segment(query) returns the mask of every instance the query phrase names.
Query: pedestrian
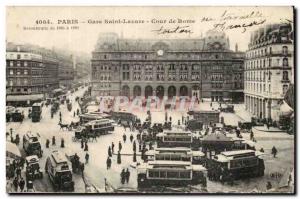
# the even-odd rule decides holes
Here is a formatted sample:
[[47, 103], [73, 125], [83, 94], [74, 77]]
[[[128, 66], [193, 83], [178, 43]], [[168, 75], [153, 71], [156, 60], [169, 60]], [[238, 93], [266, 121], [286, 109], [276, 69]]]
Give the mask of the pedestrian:
[[50, 148], [49, 147], [50, 142], [48, 138], [46, 141], [46, 148]]
[[114, 146], [115, 146], [113, 142], [112, 143], [111, 145], [112, 153], [114, 153]]
[[85, 165], [83, 163], [81, 164], [80, 165], [80, 169], [83, 176], [84, 173]]
[[85, 146], [84, 151], [88, 151], [88, 146], [87, 142], [85, 142]]
[[128, 184], [130, 176], [130, 173], [128, 167], [125, 173], [125, 179], [127, 184]]
[[267, 191], [268, 190], [272, 189], [272, 185], [270, 181], [268, 181], [266, 187]]
[[61, 142], [61, 148], [64, 148], [65, 147], [64, 140], [62, 137]]
[[123, 138], [124, 144], [126, 141], [126, 139], [127, 137], [125, 133], [123, 134]]
[[133, 141], [133, 151], [136, 152], [136, 143], [137, 142]]
[[122, 145], [120, 140], [119, 143], [119, 153], [122, 149]]
[[19, 178], [20, 177], [21, 179], [21, 168], [19, 167], [17, 167], [16, 172], [16, 177]]
[[251, 128], [250, 136], [250, 140], [253, 140], [254, 136], [254, 134]]
[[141, 150], [141, 143], [139, 141], [139, 153]]
[[121, 164], [121, 156], [120, 151], [118, 151], [117, 158], [117, 164]]
[[16, 176], [13, 181], [13, 185], [16, 192], [18, 191], [19, 181], [18, 183], [18, 179]]
[[109, 145], [108, 152], [108, 156], [111, 157], [112, 157], [112, 153], [111, 148]]
[[274, 158], [276, 158], [277, 152], [278, 152], [275, 146], [273, 146], [272, 149], [272, 153]]
[[137, 161], [136, 156], [136, 152], [134, 150], [133, 157], [133, 162], [136, 162]]
[[81, 139], [81, 147], [83, 150], [84, 146], [84, 139]]
[[52, 138], [52, 145], [56, 145], [56, 140], [54, 135]]
[[134, 138], [132, 134], [130, 136], [130, 141], [132, 142]]
[[76, 114], [74, 110], [73, 115], [74, 118]]
[[153, 149], [152, 142], [150, 140], [149, 146], [149, 150]]
[[19, 134], [16, 134], [15, 143], [17, 145], [19, 145], [20, 139]]
[[22, 177], [19, 183], [20, 191], [23, 192], [25, 186], [25, 182], [23, 178]]
[[108, 157], [106, 162], [107, 166], [107, 170], [111, 168], [111, 164], [112, 162], [110, 157]]
[[79, 114], [79, 109], [77, 107], [77, 117]]
[[121, 176], [120, 174], [121, 178], [121, 183], [124, 184], [125, 184], [125, 178], [126, 172], [125, 174], [125, 169], [122, 169]]
[[89, 160], [89, 155], [90, 154], [86, 153], [85, 158], [86, 162], [84, 163], [88, 164]]

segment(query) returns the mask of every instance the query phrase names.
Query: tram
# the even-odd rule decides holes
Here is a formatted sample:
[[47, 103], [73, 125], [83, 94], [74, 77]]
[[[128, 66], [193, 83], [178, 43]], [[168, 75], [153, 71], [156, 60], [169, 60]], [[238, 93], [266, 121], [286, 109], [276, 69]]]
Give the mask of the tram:
[[84, 124], [91, 121], [96, 120], [107, 119], [111, 117], [107, 114], [98, 112], [90, 112], [88, 113], [87, 113], [79, 115], [80, 119], [80, 121], [83, 125]]
[[173, 161], [158, 160], [154, 161], [150, 161], [146, 163], [143, 163], [137, 166], [138, 182], [138, 188], [147, 188], [153, 186], [164, 186], [168, 185], [173, 186], [180, 186], [180, 187], [193, 184], [202, 184], [206, 187], [206, 178], [207, 172], [206, 168], [201, 165], [194, 165], [187, 161]]
[[186, 147], [196, 149], [200, 147], [200, 137], [197, 136], [192, 133], [193, 132], [187, 131], [164, 131], [166, 132], [158, 133], [156, 136], [157, 142], [157, 146], [160, 147]]
[[100, 120], [94, 120], [87, 123], [84, 126], [87, 132], [91, 132], [97, 136], [105, 134], [109, 134], [107, 133], [114, 131], [113, 121], [108, 119], [102, 119]]
[[205, 155], [203, 152], [199, 151], [193, 151], [189, 148], [182, 147], [178, 147], [176, 148], [157, 148], [153, 150], [150, 150], [146, 152], [147, 161], [163, 160], [168, 161], [181, 161], [190, 162], [193, 164], [204, 164], [205, 160]]

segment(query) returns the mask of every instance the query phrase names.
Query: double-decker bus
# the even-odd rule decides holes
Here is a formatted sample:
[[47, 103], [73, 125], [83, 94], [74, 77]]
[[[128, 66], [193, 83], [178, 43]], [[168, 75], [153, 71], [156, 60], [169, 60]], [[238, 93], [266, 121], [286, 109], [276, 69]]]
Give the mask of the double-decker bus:
[[199, 148], [200, 146], [200, 139], [195, 135], [192, 134], [194, 133], [187, 131], [164, 131], [166, 132], [159, 133], [156, 135], [157, 141], [157, 146], [160, 147], [180, 147]]
[[32, 106], [32, 111], [31, 115], [32, 119], [32, 122], [38, 122], [40, 121], [42, 116], [41, 117], [42, 111], [42, 103], [34, 103]]
[[193, 151], [189, 148], [183, 147], [178, 147], [174, 148], [157, 148], [153, 150], [150, 150], [146, 152], [147, 161], [156, 161], [162, 160], [171, 161], [181, 161], [190, 162], [193, 164], [203, 164], [205, 159], [205, 155], [203, 152], [199, 151]]
[[206, 168], [201, 165], [194, 165], [190, 163], [192, 162], [186, 161], [174, 161], [158, 160], [150, 161], [146, 163], [143, 163], [137, 166], [138, 182], [138, 188], [147, 188], [153, 186], [163, 186], [167, 185], [176, 186], [182, 186], [194, 184], [202, 184], [206, 187]]
[[264, 164], [264, 160], [259, 157], [262, 153], [252, 150], [238, 150], [234, 151], [230, 151], [222, 152], [214, 157], [211, 161], [209, 168], [209, 172], [213, 172], [217, 177], [215, 178], [225, 181], [231, 178], [234, 179], [238, 179], [248, 177], [256, 177], [263, 176], [265, 167]]

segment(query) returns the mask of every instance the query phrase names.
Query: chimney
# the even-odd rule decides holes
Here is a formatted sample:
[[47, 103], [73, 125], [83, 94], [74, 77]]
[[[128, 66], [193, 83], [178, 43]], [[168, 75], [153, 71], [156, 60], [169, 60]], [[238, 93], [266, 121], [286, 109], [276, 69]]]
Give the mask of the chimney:
[[238, 44], [236, 42], [235, 48], [235, 52], [238, 52]]

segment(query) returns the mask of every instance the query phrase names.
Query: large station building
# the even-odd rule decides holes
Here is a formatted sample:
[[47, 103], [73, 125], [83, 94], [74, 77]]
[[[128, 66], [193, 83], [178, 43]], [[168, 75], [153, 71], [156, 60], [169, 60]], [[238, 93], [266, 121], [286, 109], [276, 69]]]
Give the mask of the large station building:
[[127, 39], [120, 37], [114, 33], [102, 33], [99, 37], [92, 55], [91, 65], [92, 69], [92, 94], [94, 97], [107, 95], [118, 96], [118, 95], [131, 97], [142, 96], [142, 97], [155, 96], [161, 97], [166, 96], [170, 97], [177, 96], [194, 96], [199, 99], [204, 98], [209, 98], [213, 101], [219, 101], [227, 99], [231, 99], [234, 101], [243, 101], [243, 75], [244, 53], [238, 51], [237, 45], [235, 51], [230, 50], [229, 41], [228, 37], [222, 32], [208, 31], [206, 36], [202, 38], [188, 39], [167, 39], [163, 40], [153, 39]]

